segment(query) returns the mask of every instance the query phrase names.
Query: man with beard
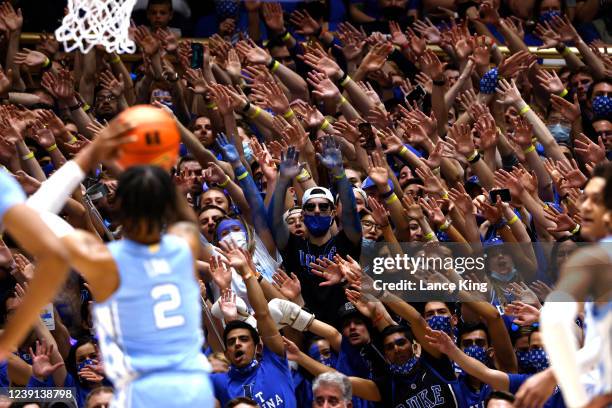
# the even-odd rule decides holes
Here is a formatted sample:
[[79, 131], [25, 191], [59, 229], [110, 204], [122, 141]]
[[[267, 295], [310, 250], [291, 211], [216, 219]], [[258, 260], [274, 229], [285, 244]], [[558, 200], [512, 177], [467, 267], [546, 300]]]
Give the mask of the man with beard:
[[228, 373], [219, 373], [211, 375], [214, 386], [215, 396], [224, 407], [228, 401], [237, 397], [250, 397], [263, 407], [292, 408], [297, 406], [295, 399], [293, 383], [282, 338], [272, 317], [262, 290], [255, 276], [255, 271], [250, 254], [246, 251], [237, 247], [234, 242], [220, 242], [223, 249], [222, 253], [228, 261], [224, 261], [240, 274], [246, 286], [249, 303], [254, 310], [257, 321], [257, 330], [245, 322], [237, 320], [230, 321], [225, 328], [223, 337], [226, 348], [225, 353], [230, 362], [230, 369]]
[[336, 312], [346, 301], [341, 285], [319, 286], [325, 281], [311, 272], [311, 264], [322, 258], [332, 259], [337, 254], [344, 256], [349, 255], [355, 259], [359, 258], [362, 231], [359, 216], [355, 208], [355, 199], [353, 191], [344, 171], [341, 153], [331, 138], [325, 138], [321, 161], [328, 168], [336, 185], [342, 205], [342, 230], [338, 231], [332, 227], [336, 211], [332, 193], [324, 187], [315, 187], [307, 189], [302, 198], [304, 221], [308, 233], [306, 238], [290, 234], [284, 219], [286, 191], [293, 179], [303, 170], [297, 161], [297, 150], [290, 148], [285, 159], [280, 165], [280, 171], [270, 209], [272, 231], [277, 247], [281, 252], [286, 270], [295, 272], [301, 283], [303, 297], [306, 305], [319, 319], [332, 324], [336, 319]]

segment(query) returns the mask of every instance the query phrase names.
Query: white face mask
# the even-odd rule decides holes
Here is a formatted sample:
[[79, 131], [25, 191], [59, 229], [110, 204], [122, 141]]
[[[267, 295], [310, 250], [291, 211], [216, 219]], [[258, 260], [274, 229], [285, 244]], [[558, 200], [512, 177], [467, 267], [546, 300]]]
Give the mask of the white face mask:
[[233, 240], [239, 248], [247, 249], [247, 237], [244, 231], [232, 231], [231, 232], [222, 238], [221, 241], [229, 241]]

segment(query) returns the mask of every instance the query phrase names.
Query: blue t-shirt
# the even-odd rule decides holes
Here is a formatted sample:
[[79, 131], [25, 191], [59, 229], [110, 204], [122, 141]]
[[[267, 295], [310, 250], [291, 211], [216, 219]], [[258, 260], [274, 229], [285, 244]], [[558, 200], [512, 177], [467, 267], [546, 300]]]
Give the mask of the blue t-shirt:
[[[371, 347], [370, 345], [358, 346], [352, 346], [347, 338], [342, 336], [341, 347], [336, 366], [337, 371], [348, 376], [354, 376], [368, 379], [372, 379], [372, 364], [367, 357], [367, 352], [366, 348]], [[352, 400], [354, 408], [366, 408], [375, 407], [374, 403], [354, 396]]]
[[[509, 380], [509, 392], [513, 394], [517, 393], [521, 385], [533, 374], [508, 374]], [[546, 402], [542, 408], [565, 408], [564, 401], [561, 392], [557, 386], [553, 394]]]
[[467, 407], [472, 408], [484, 408], [484, 402], [491, 390], [491, 388], [488, 384], [482, 383], [480, 389], [478, 390], [473, 389], [469, 384], [469, 377], [467, 374], [461, 373], [458, 379], [458, 386], [467, 403]]
[[0, 170], [0, 222], [1, 222], [6, 212], [12, 207], [18, 204], [25, 202], [26, 197], [21, 187], [5, 170]]
[[220, 402], [223, 407], [233, 398], [244, 396], [250, 397], [261, 406], [280, 408], [293, 408], [297, 406], [294, 391], [294, 384], [286, 356], [281, 357], [264, 346], [262, 359], [254, 368], [243, 373], [230, 369], [229, 373], [216, 373], [211, 375], [215, 396]]

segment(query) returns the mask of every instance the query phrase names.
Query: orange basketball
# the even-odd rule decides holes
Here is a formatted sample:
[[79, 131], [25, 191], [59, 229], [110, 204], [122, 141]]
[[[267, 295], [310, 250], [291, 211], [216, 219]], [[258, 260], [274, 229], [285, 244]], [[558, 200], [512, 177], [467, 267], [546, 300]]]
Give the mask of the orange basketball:
[[129, 133], [138, 137], [135, 141], [122, 146], [122, 154], [118, 161], [119, 165], [125, 168], [137, 165], [156, 165], [168, 170], [174, 166], [178, 158], [180, 139], [180, 134], [174, 118], [164, 110], [148, 105], [139, 105], [130, 108], [120, 113], [119, 118], [127, 121], [136, 127]]

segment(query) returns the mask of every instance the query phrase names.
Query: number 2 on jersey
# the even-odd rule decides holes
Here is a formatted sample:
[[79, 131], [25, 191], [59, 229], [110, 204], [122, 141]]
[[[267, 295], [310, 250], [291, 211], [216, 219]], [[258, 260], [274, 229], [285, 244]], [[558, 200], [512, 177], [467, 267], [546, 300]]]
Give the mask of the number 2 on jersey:
[[162, 284], [154, 287], [151, 291], [151, 296], [156, 302], [154, 305], [153, 310], [156, 327], [159, 329], [165, 329], [180, 326], [185, 323], [185, 318], [181, 315], [175, 315], [169, 316], [169, 314], [177, 310], [181, 305], [181, 298], [179, 288], [174, 284]]

